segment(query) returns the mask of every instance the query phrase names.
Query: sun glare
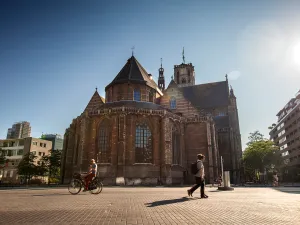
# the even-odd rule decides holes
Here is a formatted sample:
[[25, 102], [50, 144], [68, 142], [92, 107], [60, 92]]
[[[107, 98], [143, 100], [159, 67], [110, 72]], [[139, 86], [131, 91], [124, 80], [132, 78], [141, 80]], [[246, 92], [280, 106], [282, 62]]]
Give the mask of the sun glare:
[[295, 46], [293, 50], [294, 50], [293, 53], [293, 58], [295, 63], [300, 66], [300, 42], [298, 42]]

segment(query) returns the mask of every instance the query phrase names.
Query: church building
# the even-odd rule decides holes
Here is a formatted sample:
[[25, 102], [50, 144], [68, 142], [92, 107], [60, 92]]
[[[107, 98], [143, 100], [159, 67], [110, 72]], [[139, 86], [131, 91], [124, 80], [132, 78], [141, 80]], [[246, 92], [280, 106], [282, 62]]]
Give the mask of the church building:
[[183, 57], [183, 63], [174, 66], [174, 75], [166, 88], [163, 66], [159, 68], [159, 77], [157, 83], [153, 80], [153, 76], [147, 72], [133, 55], [127, 61], [115, 78], [105, 88], [106, 95], [105, 99], [99, 95], [97, 89], [81, 115], [74, 119], [65, 133], [62, 163], [62, 183], [69, 183], [73, 173], [87, 171], [90, 159], [94, 158], [98, 165], [98, 176], [103, 179], [104, 184], [117, 185], [172, 185], [194, 183], [194, 178], [190, 171], [190, 164], [196, 160], [197, 154], [201, 153], [206, 156], [204, 164], [207, 183], [213, 183], [220, 173], [220, 155], [224, 160], [224, 170], [230, 171], [232, 183], [239, 183], [240, 175], [240, 161], [242, 154], [237, 105], [233, 89], [229, 87], [227, 76], [225, 81], [203, 84], [195, 84], [195, 75], [194, 66], [190, 63], [186, 64]]

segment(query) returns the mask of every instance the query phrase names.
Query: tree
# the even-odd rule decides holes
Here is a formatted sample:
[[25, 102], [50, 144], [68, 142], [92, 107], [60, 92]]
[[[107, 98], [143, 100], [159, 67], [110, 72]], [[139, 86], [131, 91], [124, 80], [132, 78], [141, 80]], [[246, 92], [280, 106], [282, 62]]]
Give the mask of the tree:
[[49, 170], [48, 169], [48, 163], [47, 159], [43, 158], [46, 156], [44, 156], [39, 162], [38, 166], [36, 166], [36, 173], [38, 176], [42, 176], [43, 177], [47, 175], [48, 175]]
[[60, 176], [60, 172], [61, 160], [62, 151], [60, 150], [52, 150], [48, 156], [44, 156], [42, 162], [43, 160], [44, 164], [47, 168], [49, 178], [48, 180], [48, 184], [50, 184], [50, 180], [53, 178], [56, 178]]
[[33, 176], [38, 175], [38, 172], [37, 167], [34, 163], [34, 161], [37, 157], [32, 152], [28, 152], [30, 153], [25, 154], [21, 161], [20, 162], [17, 167], [18, 173], [21, 176], [25, 176], [23, 177], [27, 180], [26, 181], [30, 180]]
[[267, 128], [270, 130], [272, 130], [275, 126], [276, 128], [276, 124], [274, 122], [272, 125]]
[[3, 152], [2, 148], [0, 148], [0, 167], [4, 166], [4, 165], [6, 161], [6, 159], [4, 151]]
[[273, 143], [275, 142], [265, 139], [264, 139], [263, 135], [259, 131], [255, 131], [254, 133], [250, 133], [249, 140], [251, 140], [247, 143], [247, 147], [243, 153], [243, 161], [245, 165], [245, 170], [248, 176], [252, 178], [256, 175], [256, 171], [264, 172], [265, 170], [270, 171], [274, 169], [279, 167], [282, 163], [282, 158], [279, 153], [279, 148]]
[[263, 140], [265, 140], [264, 135], [262, 134], [257, 130], [255, 131], [252, 133], [251, 132], [249, 138], [248, 136], [249, 142], [247, 143], [248, 147], [251, 143]]

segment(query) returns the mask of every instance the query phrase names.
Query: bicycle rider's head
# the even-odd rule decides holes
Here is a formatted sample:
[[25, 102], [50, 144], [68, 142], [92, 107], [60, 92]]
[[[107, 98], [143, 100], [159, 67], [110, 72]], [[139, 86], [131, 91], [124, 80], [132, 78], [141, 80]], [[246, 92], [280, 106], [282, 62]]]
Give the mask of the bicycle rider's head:
[[93, 159], [91, 159], [90, 163], [93, 164], [95, 163], [95, 160]]

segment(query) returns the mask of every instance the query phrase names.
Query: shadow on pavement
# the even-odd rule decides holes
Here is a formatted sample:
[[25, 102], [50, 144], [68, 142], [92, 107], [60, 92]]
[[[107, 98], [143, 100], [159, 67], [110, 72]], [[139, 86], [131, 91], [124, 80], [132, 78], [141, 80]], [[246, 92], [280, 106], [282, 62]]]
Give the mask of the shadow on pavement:
[[38, 197], [49, 196], [53, 196], [68, 195], [72, 195], [69, 193], [55, 193], [51, 194], [35, 194], [31, 196]]
[[176, 203], [180, 203], [192, 200], [197, 200], [202, 198], [198, 197], [192, 198], [185, 197], [181, 197], [183, 198], [175, 199], [166, 200], [151, 202], [153, 203], [146, 203], [144, 204], [148, 207], [154, 207], [164, 205], [172, 204]]
[[300, 188], [271, 188], [273, 189], [277, 191], [278, 191], [291, 194], [300, 194]]

